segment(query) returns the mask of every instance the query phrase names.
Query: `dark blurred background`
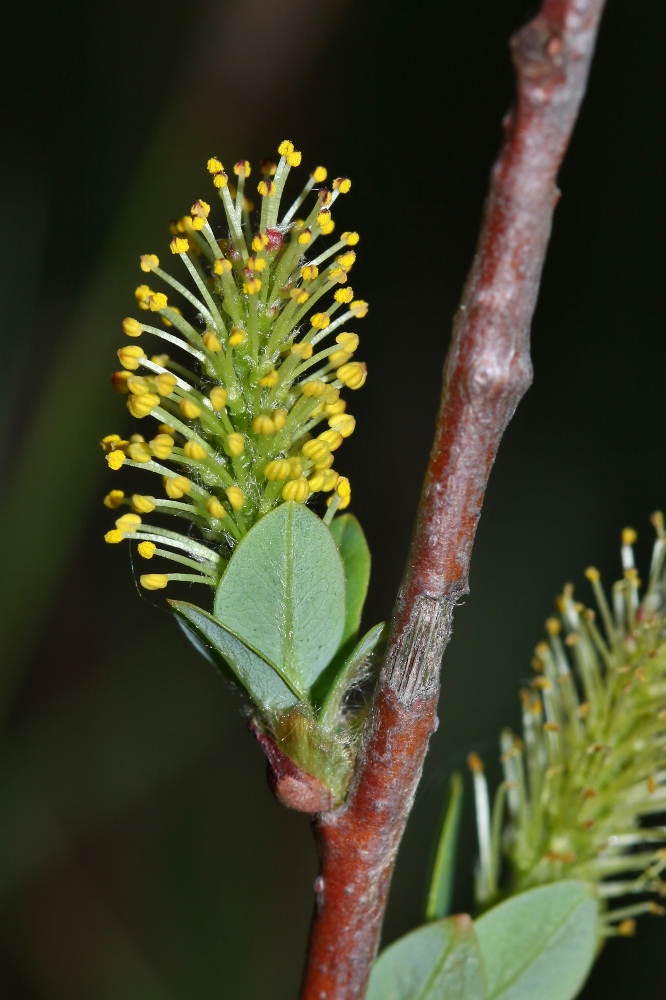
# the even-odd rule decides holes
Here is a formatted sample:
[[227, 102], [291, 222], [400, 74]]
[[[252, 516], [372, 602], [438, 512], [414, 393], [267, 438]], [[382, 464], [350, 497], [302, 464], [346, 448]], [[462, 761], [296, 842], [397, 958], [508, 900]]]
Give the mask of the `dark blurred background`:
[[[258, 160], [288, 135], [303, 152], [307, 170], [319, 162], [354, 179], [338, 225], [363, 233], [353, 287], [372, 304], [361, 331], [370, 380], [352, 404], [360, 425], [341, 458], [375, 557], [367, 625], [390, 615], [429, 447], [451, 319], [474, 247], [486, 184], [513, 85], [506, 40], [538, 7], [523, 0], [426, 0], [409, 6], [392, 0], [238, 0], [89, 3], [37, 1], [5, 9], [2, 86], [0, 325], [3, 349], [0, 622], [0, 995], [15, 1000], [203, 1000], [214, 997], [294, 999], [305, 945], [317, 864], [306, 819], [279, 808], [265, 785], [263, 760], [231, 693], [183, 639], [160, 600], [137, 596], [127, 555], [101, 541], [112, 519], [100, 502], [111, 481], [97, 443], [103, 434], [127, 429], [126, 410], [108, 387], [123, 316], [132, 313], [139, 252], [166, 252], [166, 221], [212, 193], [205, 157]], [[496, 775], [497, 735], [503, 724], [518, 725], [517, 694], [556, 592], [569, 579], [588, 600], [581, 571], [593, 561], [611, 578], [619, 571], [618, 532], [626, 523], [638, 528], [640, 559], [649, 556], [651, 510], [666, 503], [663, 444], [666, 350], [663, 296], [666, 142], [663, 45], [666, 8], [648, 0], [610, 0], [588, 94], [561, 180], [562, 194], [533, 330], [535, 381], [504, 438], [489, 488], [472, 565], [471, 594], [459, 611], [444, 668], [439, 728], [399, 862], [386, 927], [386, 942], [420, 922], [430, 848], [449, 775], [475, 748]], [[642, 995], [662, 971], [666, 927], [644, 918], [637, 939], [610, 944], [584, 992], [585, 1000]], [[456, 907], [470, 907], [474, 841], [470, 815], [466, 817]]]

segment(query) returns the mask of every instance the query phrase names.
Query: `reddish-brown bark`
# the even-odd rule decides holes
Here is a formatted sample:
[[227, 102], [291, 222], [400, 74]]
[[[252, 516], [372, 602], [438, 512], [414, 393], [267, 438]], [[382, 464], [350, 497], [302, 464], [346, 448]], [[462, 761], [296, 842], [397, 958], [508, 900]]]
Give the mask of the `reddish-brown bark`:
[[395, 856], [411, 808], [431, 733], [435, 729], [439, 663], [450, 633], [451, 608], [467, 590], [470, 555], [484, 494], [501, 435], [532, 379], [528, 335], [557, 197], [556, 178], [583, 96], [604, 0], [544, 0], [539, 15], [514, 36], [511, 45], [517, 76], [517, 100], [504, 122], [505, 139], [493, 171], [478, 247], [453, 327], [435, 436], [376, 699], [348, 800], [341, 808], [319, 815], [314, 826], [322, 865], [301, 1000], [362, 1000], [377, 947]]

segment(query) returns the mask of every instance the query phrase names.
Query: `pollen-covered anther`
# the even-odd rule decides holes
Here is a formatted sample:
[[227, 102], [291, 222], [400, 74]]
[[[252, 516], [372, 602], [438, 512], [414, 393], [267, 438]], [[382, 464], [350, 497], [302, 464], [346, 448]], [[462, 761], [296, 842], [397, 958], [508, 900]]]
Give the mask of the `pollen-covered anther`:
[[[335, 493], [339, 496], [340, 500], [338, 507], [339, 510], [345, 509], [351, 503], [351, 488], [349, 480], [347, 477], [340, 477], [335, 488]], [[330, 504], [331, 497], [327, 503]]]
[[117, 509], [121, 504], [125, 495], [122, 490], [111, 490], [104, 498], [103, 502], [106, 507], [110, 509]]
[[282, 498], [286, 501], [302, 503], [306, 500], [310, 492], [310, 487], [307, 479], [300, 478], [286, 483], [282, 490]]
[[205, 226], [210, 212], [210, 205], [202, 200], [198, 200], [191, 206], [192, 224], [193, 228], [198, 231], [202, 230]]
[[241, 176], [246, 178], [250, 176], [251, 172], [251, 166], [248, 160], [242, 160], [237, 162], [234, 166], [233, 170], [235, 175], [241, 177]]
[[107, 462], [111, 470], [118, 471], [124, 463], [126, 459], [125, 451], [120, 450], [113, 450], [106, 455]]
[[144, 283], [136, 288], [134, 293], [139, 309], [148, 310], [149, 308], [148, 300], [153, 293], [149, 286]]
[[354, 231], [348, 232], [343, 232], [340, 237], [341, 241], [345, 242], [348, 246], [352, 246], [356, 245], [360, 241], [360, 237], [358, 233]]
[[143, 327], [141, 323], [132, 317], [126, 317], [122, 323], [122, 328], [126, 335], [132, 337], [139, 337], [143, 331]]
[[334, 295], [335, 302], [347, 304], [353, 301], [354, 295], [353, 289], [350, 287], [338, 289]]
[[148, 304], [150, 311], [158, 312], [166, 308], [168, 304], [168, 297], [163, 293], [157, 292], [148, 297]]
[[261, 272], [265, 269], [266, 265], [266, 261], [264, 258], [254, 255], [248, 258], [247, 265], [252, 271], [257, 272]]
[[290, 298], [294, 299], [298, 305], [302, 305], [306, 303], [311, 295], [301, 287], [293, 287], [289, 292]]
[[156, 505], [153, 497], [137, 494], [133, 494], [131, 500], [132, 508], [140, 514], [145, 514], [150, 513], [156, 509]]
[[206, 503], [206, 509], [211, 516], [218, 519], [222, 519], [227, 516], [227, 512], [223, 505], [217, 497], [210, 497]]
[[197, 419], [201, 414], [201, 408], [188, 399], [182, 399], [180, 402], [180, 409], [184, 416], [189, 420]]
[[316, 221], [317, 225], [321, 228], [327, 227], [331, 221], [331, 214], [328, 209], [324, 209], [316, 216]]
[[164, 487], [167, 494], [171, 499], [179, 499], [185, 494], [190, 492], [191, 488], [191, 484], [190, 480], [183, 476], [176, 476], [174, 477], [165, 477], [164, 482]]
[[231, 486], [225, 490], [225, 492], [230, 504], [234, 511], [240, 511], [244, 505], [245, 501], [245, 497], [241, 489], [236, 486]]
[[302, 341], [291, 346], [290, 352], [303, 360], [307, 360], [312, 357], [313, 351], [313, 345], [308, 342]]
[[123, 541], [124, 535], [122, 531], [117, 529], [113, 529], [104, 534], [104, 540], [109, 544], [117, 544]]
[[226, 449], [229, 455], [233, 457], [238, 457], [245, 452], [245, 439], [243, 434], [234, 432], [227, 435], [226, 442]]
[[221, 258], [216, 260], [213, 266], [213, 273], [218, 276], [232, 272], [232, 265], [230, 261], [225, 258]]
[[137, 345], [126, 345], [117, 350], [117, 355], [123, 367], [131, 371], [139, 369], [139, 361], [147, 356], [142, 348]]
[[151, 559], [156, 551], [156, 547], [155, 543], [148, 541], [143, 541], [137, 545], [137, 551], [142, 558]]
[[347, 272], [353, 267], [356, 260], [356, 253], [353, 251], [348, 251], [336, 257], [336, 263]]
[[348, 193], [351, 188], [352, 182], [348, 177], [338, 177], [334, 179], [332, 186], [334, 190], [339, 191], [340, 194], [344, 194]]
[[366, 365], [360, 362], [350, 362], [337, 369], [336, 375], [339, 380], [350, 389], [355, 390], [361, 388], [365, 383], [367, 376], [367, 370]]
[[310, 243], [312, 239], [312, 234], [310, 229], [303, 229], [299, 234], [297, 238], [298, 243], [304, 246]]
[[623, 546], [629, 546], [634, 544], [637, 540], [637, 535], [636, 531], [632, 527], [623, 529], [621, 538]]
[[319, 268], [315, 265], [306, 265], [301, 268], [300, 274], [304, 281], [312, 281], [316, 279], [319, 274]]
[[139, 581], [142, 588], [151, 591], [167, 588], [166, 587], [169, 581], [167, 574], [146, 574], [140, 576]]
[[222, 343], [213, 331], [206, 331], [202, 338], [204, 346], [212, 353], [218, 353], [222, 351]]
[[186, 457], [199, 461], [203, 461], [208, 457], [205, 449], [197, 442], [189, 439], [183, 446], [183, 451]]
[[223, 386], [214, 386], [209, 393], [209, 398], [214, 411], [218, 413], [222, 411], [226, 405], [228, 397], [228, 392]]
[[170, 247], [172, 254], [179, 255], [189, 252], [189, 240], [181, 237], [175, 237], [171, 240]]
[[319, 330], [325, 330], [330, 324], [331, 320], [327, 313], [316, 313], [311, 317], [310, 322], [312, 327]]
[[336, 343], [340, 344], [341, 348], [351, 356], [357, 349], [360, 341], [357, 334], [349, 332], [342, 332], [335, 337]]
[[237, 327], [233, 327], [229, 337], [229, 346], [235, 347], [243, 343], [247, 337], [247, 333], [244, 329]]
[[264, 233], [259, 233], [254, 236], [252, 241], [251, 248], [255, 253], [259, 253], [269, 245], [269, 237]]
[[149, 442], [153, 455], [160, 460], [165, 460], [170, 458], [175, 442], [173, 437], [165, 433], [160, 433]]
[[213, 175], [223, 172], [224, 168], [222, 163], [219, 159], [215, 157], [210, 157], [207, 162], [207, 170]]
[[290, 464], [288, 459], [276, 459], [267, 463], [264, 468], [264, 476], [269, 481], [280, 481], [288, 478], [290, 474]]
[[114, 391], [119, 394], [125, 395], [129, 392], [128, 383], [130, 376], [130, 371], [117, 371], [111, 374], [111, 384]]
[[329, 427], [338, 433], [344, 438], [350, 437], [354, 431], [356, 424], [355, 418], [350, 414], [342, 413], [333, 416], [329, 418], [328, 423]]
[[272, 369], [272, 370], [259, 379], [258, 385], [262, 387], [271, 387], [275, 385], [278, 381], [279, 375], [276, 369]]
[[259, 182], [257, 186], [257, 191], [261, 196], [270, 198], [274, 196], [277, 190], [275, 182], [271, 179], [267, 178]]
[[288, 157], [287, 156], [294, 152], [294, 147], [293, 143], [289, 140], [283, 140], [278, 147], [278, 153], [282, 156]]
[[140, 256], [140, 269], [146, 273], [150, 273], [154, 268], [159, 267], [159, 258], [153, 254], [146, 254]]

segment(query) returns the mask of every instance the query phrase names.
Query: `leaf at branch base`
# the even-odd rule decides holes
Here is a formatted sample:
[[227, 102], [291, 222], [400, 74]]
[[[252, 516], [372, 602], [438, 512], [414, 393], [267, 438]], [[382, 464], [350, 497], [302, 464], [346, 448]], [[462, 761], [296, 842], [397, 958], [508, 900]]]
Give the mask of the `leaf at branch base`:
[[342, 665], [329, 690], [325, 695], [319, 718], [323, 728], [330, 729], [338, 722], [340, 714], [346, 694], [363, 672], [365, 661], [387, 637], [388, 627], [386, 623], [380, 623], [369, 630], [356, 645]]
[[598, 905], [593, 888], [586, 883], [578, 881], [563, 881], [524, 892], [492, 908], [474, 923], [486, 973], [489, 1000], [571, 1000], [578, 995], [593, 963], [597, 943]]
[[381, 954], [373, 967], [366, 1000], [486, 1000], [485, 982], [480, 953], [471, 918], [464, 914], [425, 925], [400, 939]]
[[342, 638], [345, 618], [345, 582], [342, 561], [331, 533], [323, 521], [302, 504], [287, 502], [275, 509], [256, 524], [237, 547], [217, 590], [214, 607], [215, 618], [273, 663], [298, 688], [306, 692], [335, 654]]
[[369, 585], [371, 562], [370, 552], [361, 525], [352, 514], [343, 514], [333, 519], [330, 528], [343, 560], [346, 583], [346, 609], [344, 630], [341, 643], [344, 645], [357, 636], [360, 625], [361, 616]]
[[279, 675], [273, 666], [228, 631], [207, 612], [186, 602], [173, 601], [169, 602], [179, 624], [194, 646], [222, 673], [240, 686], [260, 709], [268, 709], [274, 712], [284, 711], [296, 705], [299, 699]]

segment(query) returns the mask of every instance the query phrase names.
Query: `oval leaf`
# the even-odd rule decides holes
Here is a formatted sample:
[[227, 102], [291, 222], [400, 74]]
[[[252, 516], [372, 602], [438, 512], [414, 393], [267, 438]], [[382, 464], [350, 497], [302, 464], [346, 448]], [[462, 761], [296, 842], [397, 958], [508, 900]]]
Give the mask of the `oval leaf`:
[[343, 645], [356, 637], [359, 631], [361, 616], [369, 584], [371, 562], [370, 551], [361, 526], [357, 519], [352, 514], [344, 514], [335, 518], [331, 523], [330, 528], [343, 560], [346, 583], [346, 609], [344, 630], [342, 640]]
[[578, 995], [593, 962], [597, 943], [598, 903], [592, 887], [581, 881], [563, 881], [524, 892], [492, 908], [474, 923], [486, 973], [489, 1000], [571, 1000]]
[[480, 954], [471, 917], [460, 915], [426, 925], [410, 933], [393, 944], [380, 955], [373, 967], [366, 1000], [486, 1000], [485, 983]]
[[181, 627], [195, 647], [227, 677], [239, 684], [260, 709], [285, 710], [295, 705], [299, 700], [272, 666], [223, 627], [215, 618], [203, 610], [186, 602], [170, 601], [171, 606]]
[[335, 654], [342, 638], [345, 619], [345, 580], [341, 558], [330, 531], [318, 517], [302, 504], [288, 502], [281, 505], [256, 524], [238, 546], [217, 589], [214, 608], [214, 617], [273, 663], [301, 692], [306, 692]]

